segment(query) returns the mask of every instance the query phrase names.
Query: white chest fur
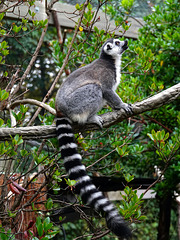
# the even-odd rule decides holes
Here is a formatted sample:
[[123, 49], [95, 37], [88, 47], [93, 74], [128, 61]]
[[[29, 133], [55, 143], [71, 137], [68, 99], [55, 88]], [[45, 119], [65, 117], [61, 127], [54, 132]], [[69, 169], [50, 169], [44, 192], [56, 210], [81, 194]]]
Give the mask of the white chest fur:
[[120, 82], [121, 74], [121, 58], [119, 57], [115, 59], [115, 63], [116, 75], [116, 79], [113, 89], [116, 90]]

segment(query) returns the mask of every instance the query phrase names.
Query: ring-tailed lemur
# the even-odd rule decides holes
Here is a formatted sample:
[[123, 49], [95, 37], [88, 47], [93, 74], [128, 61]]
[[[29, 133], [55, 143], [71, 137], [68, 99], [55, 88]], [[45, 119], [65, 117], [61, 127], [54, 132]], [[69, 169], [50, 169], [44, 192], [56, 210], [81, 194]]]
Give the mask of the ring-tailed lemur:
[[116, 110], [123, 108], [126, 112], [131, 113], [131, 105], [124, 103], [115, 91], [120, 81], [120, 75], [121, 56], [124, 51], [128, 48], [127, 41], [121, 41], [118, 39], [109, 39], [103, 44], [99, 59], [95, 60], [90, 64], [71, 73], [63, 83], [58, 91], [56, 98], [56, 108], [57, 114], [56, 125], [57, 135], [61, 152], [61, 155], [64, 161], [64, 165], [69, 176], [69, 178], [77, 181], [75, 188], [76, 192], [80, 195], [83, 201], [97, 210], [97, 211], [105, 213], [106, 220], [108, 228], [115, 234], [123, 239], [131, 237], [131, 232], [127, 225], [116, 209], [113, 204], [108, 201], [100, 191], [96, 189], [90, 178], [87, 174], [85, 167], [81, 162], [82, 158], [80, 154], [77, 151], [77, 144], [75, 143], [74, 136], [71, 125], [75, 122], [82, 124], [89, 122], [95, 123], [102, 127], [102, 118], [95, 114], [106, 104]]

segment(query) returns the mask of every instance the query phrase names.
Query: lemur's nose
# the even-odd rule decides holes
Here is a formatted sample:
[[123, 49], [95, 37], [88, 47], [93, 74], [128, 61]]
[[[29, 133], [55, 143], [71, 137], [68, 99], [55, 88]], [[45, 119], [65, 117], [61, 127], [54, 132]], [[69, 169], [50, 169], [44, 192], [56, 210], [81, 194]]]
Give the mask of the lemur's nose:
[[124, 42], [124, 45], [128, 45], [128, 41], [126, 39]]

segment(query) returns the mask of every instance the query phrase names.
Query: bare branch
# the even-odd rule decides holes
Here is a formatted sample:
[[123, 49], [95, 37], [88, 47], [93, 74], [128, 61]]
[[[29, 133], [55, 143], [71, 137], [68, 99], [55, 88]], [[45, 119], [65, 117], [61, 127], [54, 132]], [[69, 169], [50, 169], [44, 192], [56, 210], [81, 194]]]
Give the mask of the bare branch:
[[35, 51], [25, 71], [19, 83], [13, 91], [13, 95], [15, 95], [19, 90], [23, 82], [29, 73], [33, 65], [36, 60], [40, 50], [43, 43], [44, 37], [48, 28], [49, 22], [49, 14], [48, 17], [48, 22], [44, 29], [43, 28], [42, 33], [37, 46]]
[[22, 100], [18, 100], [12, 103], [8, 108], [12, 109], [17, 106], [21, 104], [32, 104], [40, 107], [45, 109], [49, 112], [54, 115], [56, 115], [56, 113], [55, 109], [54, 109], [48, 105], [44, 103], [34, 99], [24, 99]]
[[[6, 8], [2, 8], [2, 10], [0, 10], [0, 14], [1, 13], [5, 12], [11, 8], [14, 8], [15, 6], [19, 6], [23, 4], [23, 2], [20, 2], [19, 1], [15, 2], [14, 4], [12, 4]], [[1, 8], [1, 7], [0, 6], [0, 8]]]
[[59, 21], [57, 16], [57, 12], [54, 10], [52, 10], [52, 14], [55, 27], [56, 27], [58, 39], [59, 44], [62, 44], [63, 43], [63, 39], [61, 29], [61, 25], [60, 27]]
[[[108, 128], [108, 127], [124, 120], [131, 116], [140, 114], [144, 112], [159, 108], [160, 107], [169, 103], [172, 102], [179, 97], [180, 97], [180, 83], [179, 83], [170, 88], [167, 89], [155, 95], [140, 102], [138, 102], [132, 105], [133, 114], [129, 115], [123, 110], [116, 111], [107, 113], [102, 115], [103, 123], [104, 121], [103, 127]], [[51, 125], [53, 126], [36, 126], [30, 127], [8, 128], [0, 128], [0, 141], [11, 138], [10, 137], [10, 136], [14, 136], [17, 134], [21, 135], [24, 139], [45, 139], [49, 138], [56, 137], [56, 132], [55, 125]], [[90, 124], [85, 124], [87, 125], [83, 126], [83, 131], [88, 131], [97, 130], [98, 126]], [[74, 132], [81, 132], [82, 130], [82, 126], [73, 125], [73, 129], [74, 127]]]
[[10, 128], [0, 128], [0, 140], [3, 140], [10, 139], [10, 136], [14, 136], [17, 134], [22, 136], [24, 140], [25, 139], [45, 139], [53, 137], [57, 136], [56, 135], [55, 125], [51, 126], [32, 126], [28, 127]]

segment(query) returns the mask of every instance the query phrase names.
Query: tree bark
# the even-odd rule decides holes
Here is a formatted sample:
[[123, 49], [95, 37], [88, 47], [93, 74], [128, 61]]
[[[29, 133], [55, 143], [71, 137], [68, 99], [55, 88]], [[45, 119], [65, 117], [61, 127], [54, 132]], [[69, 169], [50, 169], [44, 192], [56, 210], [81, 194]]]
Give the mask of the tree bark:
[[[159, 93], [140, 102], [134, 103], [132, 106], [133, 113], [128, 115], [124, 110], [115, 111], [106, 113], [106, 114], [101, 115], [101, 116], [103, 120], [103, 127], [106, 128], [110, 127], [110, 126], [122, 121], [134, 115], [137, 115], [151, 110], [156, 109], [164, 105], [168, 104], [172, 102], [180, 97], [180, 83], [179, 83]], [[49, 138], [54, 137], [56, 136], [56, 132], [55, 125], [51, 125], [53, 126], [36, 126], [30, 127], [8, 128], [0, 128], [0, 141], [10, 139], [10, 136], [14, 136], [17, 134], [21, 135], [24, 139], [45, 139]], [[93, 124], [87, 124], [83, 126], [73, 125], [74, 132], [89, 131], [95, 130], [99, 129], [99, 127]]]

